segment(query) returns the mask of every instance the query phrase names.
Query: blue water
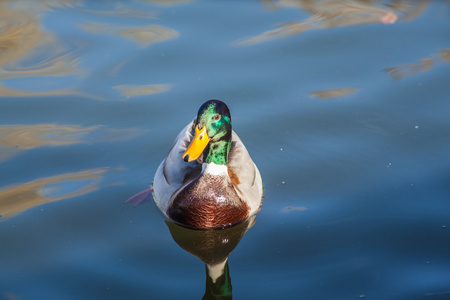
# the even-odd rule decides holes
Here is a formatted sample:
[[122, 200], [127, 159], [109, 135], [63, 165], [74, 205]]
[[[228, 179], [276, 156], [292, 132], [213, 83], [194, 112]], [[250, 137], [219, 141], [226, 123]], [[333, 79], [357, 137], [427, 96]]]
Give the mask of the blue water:
[[[236, 130], [262, 174], [265, 198], [254, 225], [215, 233], [181, 232], [184, 243], [221, 241], [229, 245], [225, 250], [212, 247], [208, 255], [228, 257], [233, 299], [450, 299], [450, 87], [450, 7], [447, 1], [299, 1], [62, 1], [3, 1], [0, 7], [0, 155], [0, 299], [202, 299], [208, 286], [204, 262], [187, 251], [152, 201], [134, 207], [124, 201], [150, 186], [156, 169], [169, 150], [176, 135], [195, 115], [202, 102], [214, 98], [227, 102]], [[398, 18], [383, 23], [392, 14]]]

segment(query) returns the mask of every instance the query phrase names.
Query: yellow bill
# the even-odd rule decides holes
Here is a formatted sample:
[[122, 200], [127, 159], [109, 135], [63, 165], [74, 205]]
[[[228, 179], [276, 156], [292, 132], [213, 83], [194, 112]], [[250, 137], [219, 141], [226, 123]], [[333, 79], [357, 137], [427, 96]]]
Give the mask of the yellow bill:
[[206, 126], [204, 126], [200, 131], [198, 128], [198, 124], [195, 129], [195, 136], [191, 142], [187, 149], [182, 156], [184, 160], [189, 162], [197, 159], [202, 153], [208, 144], [210, 140], [206, 132]]

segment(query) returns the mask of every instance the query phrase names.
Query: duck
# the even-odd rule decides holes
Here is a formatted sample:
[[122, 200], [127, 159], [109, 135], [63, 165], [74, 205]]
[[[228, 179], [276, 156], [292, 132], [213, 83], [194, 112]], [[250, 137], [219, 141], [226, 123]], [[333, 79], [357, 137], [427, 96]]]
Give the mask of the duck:
[[156, 171], [152, 187], [153, 198], [156, 204], [166, 217], [178, 224], [193, 228], [225, 228], [243, 221], [256, 214], [260, 209], [263, 192], [262, 178], [258, 169], [240, 138], [232, 129], [231, 118], [228, 106], [220, 100], [213, 99], [207, 101], [201, 105], [195, 118], [183, 128], [176, 138], [167, 156], [161, 163]]

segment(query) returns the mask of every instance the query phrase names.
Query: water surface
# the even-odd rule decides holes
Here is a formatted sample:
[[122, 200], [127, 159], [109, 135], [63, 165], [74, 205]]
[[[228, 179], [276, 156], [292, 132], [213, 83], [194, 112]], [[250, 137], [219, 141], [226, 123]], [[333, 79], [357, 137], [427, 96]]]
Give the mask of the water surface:
[[[201, 299], [211, 286], [203, 261], [217, 263], [229, 254], [227, 268], [234, 299], [448, 299], [450, 295], [450, 157], [450, 19], [449, 1], [138, 1], [3, 1], [0, 5], [0, 284], [0, 299]], [[192, 120], [203, 101], [214, 98], [227, 102], [235, 128], [262, 174], [265, 196], [261, 210], [255, 220], [233, 230], [193, 238], [212, 242], [201, 251], [177, 240], [173, 225], [167, 223], [152, 201], [136, 206], [123, 204], [129, 197], [149, 187], [155, 172], [179, 131]], [[224, 250], [217, 250], [216, 245], [225, 244]]]

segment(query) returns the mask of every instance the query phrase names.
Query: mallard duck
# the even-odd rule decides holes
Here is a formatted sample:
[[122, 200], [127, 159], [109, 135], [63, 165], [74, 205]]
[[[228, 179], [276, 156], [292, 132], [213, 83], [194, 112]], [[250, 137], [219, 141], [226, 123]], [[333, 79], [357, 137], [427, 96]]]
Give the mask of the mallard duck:
[[260, 173], [237, 134], [232, 130], [230, 113], [226, 104], [218, 100], [209, 100], [200, 107], [196, 118], [181, 131], [176, 138], [167, 156], [161, 163], [156, 172], [153, 184], [153, 197], [157, 205], [166, 216], [176, 222], [189, 227], [200, 228], [208, 228], [225, 227], [240, 222], [257, 213], [260, 207], [263, 193], [262, 181]]

